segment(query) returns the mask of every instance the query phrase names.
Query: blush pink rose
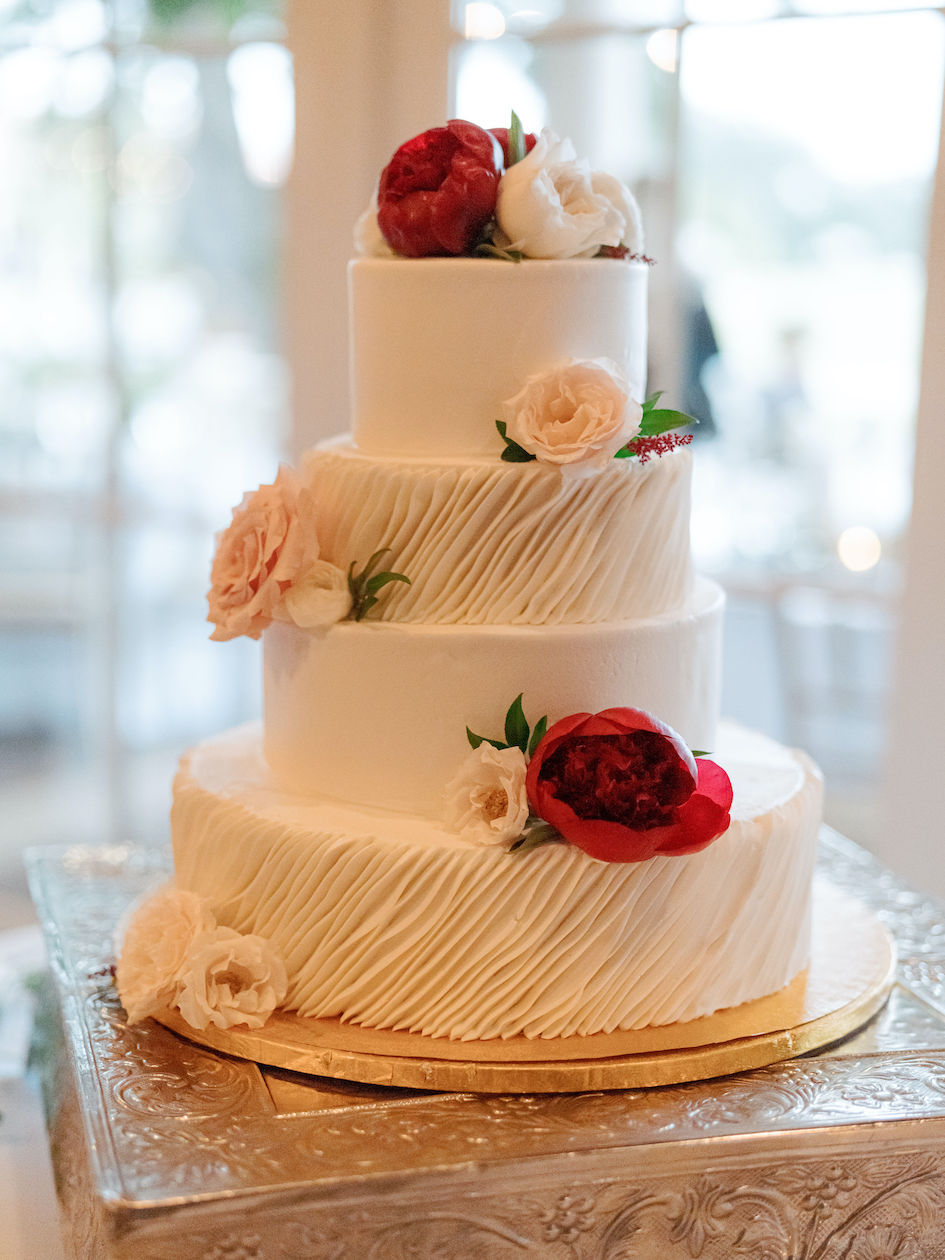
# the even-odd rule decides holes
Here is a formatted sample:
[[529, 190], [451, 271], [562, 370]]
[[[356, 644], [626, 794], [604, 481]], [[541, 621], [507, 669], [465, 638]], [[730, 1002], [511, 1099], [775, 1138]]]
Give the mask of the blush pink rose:
[[235, 507], [230, 525], [218, 536], [208, 595], [209, 611], [208, 620], [215, 624], [212, 640], [223, 641], [242, 635], [255, 639], [270, 625], [284, 595], [300, 572], [318, 558], [318, 545], [309, 497], [293, 471], [282, 465], [273, 484], [262, 485]]

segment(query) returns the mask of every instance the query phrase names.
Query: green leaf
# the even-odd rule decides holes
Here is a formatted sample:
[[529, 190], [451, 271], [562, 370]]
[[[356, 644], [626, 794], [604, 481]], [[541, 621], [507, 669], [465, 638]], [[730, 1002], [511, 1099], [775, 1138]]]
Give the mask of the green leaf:
[[656, 436], [671, 430], [698, 423], [695, 418], [679, 411], [664, 409], [653, 409], [643, 415], [638, 436], [645, 437]]
[[539, 819], [530, 819], [522, 836], [510, 846], [509, 852], [525, 852], [547, 843], [564, 843], [563, 839], [558, 831], [548, 823]]
[[664, 391], [658, 391], [648, 396], [642, 405], [643, 414], [645, 415], [653, 409], [660, 398], [661, 398]]
[[536, 456], [530, 453], [506, 436], [507, 428], [506, 421], [496, 420], [496, 427], [505, 444], [501, 457], [505, 462], [530, 462], [536, 459]]
[[710, 755], [709, 750], [697, 750], [694, 749], [690, 750], [693, 757], [702, 757]]
[[522, 693], [510, 705], [505, 720], [505, 735], [508, 747], [519, 747], [524, 754], [527, 749], [529, 734], [529, 726], [525, 718], [522, 706]]
[[378, 602], [377, 593], [390, 582], [397, 581], [410, 584], [410, 579], [404, 575], [391, 571], [374, 574], [373, 570], [383, 556], [389, 554], [391, 548], [381, 548], [374, 552], [359, 574], [355, 572], [356, 561], [352, 561], [348, 570], [347, 582], [352, 604], [346, 619], [360, 621]]
[[533, 754], [546, 733], [548, 721], [546, 714], [536, 723], [529, 742], [527, 751], [529, 756]]
[[523, 252], [510, 249], [503, 249], [489, 242], [479, 242], [473, 251], [475, 255], [513, 263], [521, 263], [525, 257]]
[[467, 739], [472, 749], [476, 749], [483, 743], [487, 743], [497, 749], [503, 749], [509, 746], [502, 742], [477, 735], [467, 726], [466, 731]]
[[634, 453], [627, 445], [616, 452], [615, 453], [614, 458], [621, 459], [632, 457]]
[[370, 578], [365, 585], [366, 591], [370, 594], [374, 594], [384, 586], [393, 581], [397, 581], [410, 584], [410, 579], [402, 574], [391, 571], [385, 571]]
[[383, 555], [389, 554], [391, 548], [381, 548], [371, 555], [360, 576], [362, 578], [367, 578], [372, 572], [375, 566]]
[[516, 113], [512, 111], [508, 133], [509, 167], [526, 158], [526, 147], [525, 134], [520, 120]]

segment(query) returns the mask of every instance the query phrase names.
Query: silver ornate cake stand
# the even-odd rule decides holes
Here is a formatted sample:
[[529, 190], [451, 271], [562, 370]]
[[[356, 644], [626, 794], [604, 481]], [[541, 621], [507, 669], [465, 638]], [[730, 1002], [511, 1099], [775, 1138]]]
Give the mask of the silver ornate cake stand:
[[46, 932], [64, 1031], [44, 1033], [51, 1139], [68, 1247], [82, 1260], [402, 1260], [423, 1257], [499, 1260], [528, 1256], [581, 1260], [730, 1260], [945, 1260], [945, 907], [912, 891], [850, 842], [825, 829], [820, 869], [833, 883], [870, 905], [898, 940], [899, 978], [886, 1009], [851, 1039], [810, 1056], [725, 1079], [655, 1089], [561, 1095], [503, 1096], [424, 1093], [301, 1077], [203, 1050], [155, 1024], [126, 1028], [109, 973], [113, 927], [128, 902], [166, 874], [167, 855], [121, 847], [38, 850], [30, 858], [31, 880]]

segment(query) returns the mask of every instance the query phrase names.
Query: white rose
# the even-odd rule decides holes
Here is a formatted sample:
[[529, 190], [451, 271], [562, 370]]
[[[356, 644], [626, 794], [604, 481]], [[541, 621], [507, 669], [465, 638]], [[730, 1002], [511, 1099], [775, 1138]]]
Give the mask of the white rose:
[[577, 159], [572, 145], [545, 128], [530, 153], [503, 173], [499, 184], [496, 211], [499, 242], [532, 258], [559, 259], [593, 257], [602, 246], [627, 246], [632, 253], [642, 250], [642, 236], [638, 206], [628, 189], [613, 176], [591, 171], [586, 161]]
[[177, 989], [178, 980], [194, 940], [215, 929], [216, 921], [205, 902], [193, 893], [167, 885], [132, 909], [118, 929], [118, 960], [116, 970], [116, 986], [130, 1024], [134, 1024], [172, 1005]]
[[188, 1024], [195, 1029], [206, 1029], [209, 1023], [223, 1030], [237, 1024], [245, 1024], [252, 1028], [260, 1028], [285, 996], [288, 987], [284, 962], [266, 939], [253, 935], [243, 935], [225, 927], [217, 927], [214, 931], [203, 934], [194, 941], [179, 978], [179, 986], [175, 1004]]
[[506, 436], [543, 462], [586, 469], [606, 466], [615, 454], [639, 433], [643, 407], [630, 397], [628, 384], [616, 364], [606, 359], [570, 360], [545, 373], [529, 377], [520, 393], [502, 403], [506, 424]]
[[525, 783], [527, 764], [525, 756], [518, 747], [498, 749], [484, 742], [468, 756], [446, 788], [445, 820], [447, 825], [467, 838], [483, 844], [501, 843], [519, 838], [529, 815]]
[[317, 560], [287, 589], [283, 597], [284, 609], [293, 622], [300, 627], [309, 628], [331, 625], [345, 618], [351, 608], [352, 600], [345, 571], [325, 560]]

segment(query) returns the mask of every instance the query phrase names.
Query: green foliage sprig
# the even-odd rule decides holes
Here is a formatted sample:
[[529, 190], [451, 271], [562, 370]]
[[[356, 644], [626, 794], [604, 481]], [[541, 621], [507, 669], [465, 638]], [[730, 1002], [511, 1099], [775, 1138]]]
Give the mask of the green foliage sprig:
[[[524, 260], [525, 254], [518, 250], [501, 248], [488, 240], [480, 241], [473, 249], [475, 256], [491, 258], [514, 263], [519, 263]], [[490, 233], [495, 228], [493, 223]]]
[[496, 427], [505, 444], [501, 457], [504, 461], [517, 463], [533, 461], [537, 458], [507, 436], [507, 425], [505, 421], [497, 420]]
[[511, 113], [510, 124], [508, 131], [508, 149], [509, 155], [508, 166], [512, 166], [526, 157], [527, 149], [524, 129], [518, 116], [513, 109]]
[[532, 730], [525, 717], [522, 704], [523, 693], [520, 693], [510, 706], [505, 717], [504, 732], [505, 738], [501, 740], [477, 735], [467, 726], [466, 731], [468, 742], [473, 749], [477, 749], [482, 743], [487, 743], [498, 749], [517, 747], [526, 755], [531, 756], [544, 736], [547, 729], [547, 716], [542, 716]]
[[410, 579], [403, 574], [392, 571], [373, 572], [383, 555], [389, 554], [391, 548], [382, 548], [375, 552], [369, 559], [359, 574], [355, 573], [356, 561], [352, 561], [348, 571], [348, 587], [352, 600], [352, 605], [346, 620], [361, 621], [378, 601], [378, 592], [390, 582], [402, 582], [410, 585]]
[[[664, 391], [658, 391], [648, 397], [642, 405], [642, 415], [638, 437], [654, 437], [675, 429], [697, 424], [698, 419], [680, 411], [656, 407]], [[622, 448], [616, 453], [615, 458], [628, 458], [636, 453], [627, 446]]]

